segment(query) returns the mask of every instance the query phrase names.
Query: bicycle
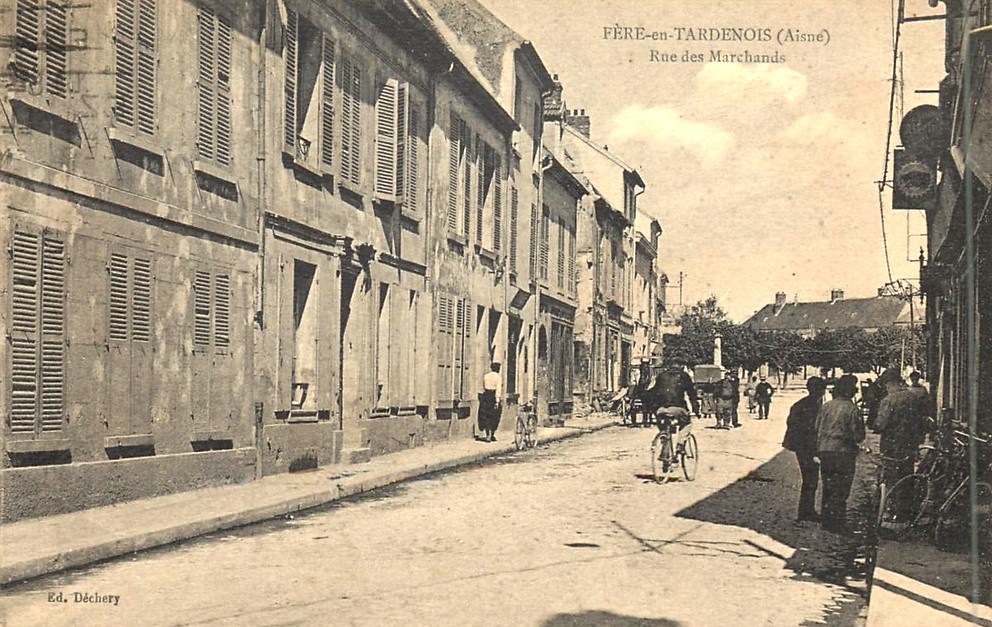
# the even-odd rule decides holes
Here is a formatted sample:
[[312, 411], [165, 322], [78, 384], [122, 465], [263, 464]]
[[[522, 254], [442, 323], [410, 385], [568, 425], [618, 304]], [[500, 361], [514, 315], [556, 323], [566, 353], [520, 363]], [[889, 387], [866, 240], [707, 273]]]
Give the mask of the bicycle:
[[[663, 408], [656, 411], [655, 420], [659, 430], [651, 444], [652, 479], [658, 483], [667, 483], [676, 468], [680, 467], [686, 480], [691, 481], [695, 480], [698, 467], [699, 453], [695, 436], [691, 432], [691, 419], [686, 412], [684, 417], [678, 413], [671, 413]], [[690, 419], [684, 426], [680, 423], [685, 419]]]
[[538, 427], [538, 421], [536, 409], [533, 404], [529, 403], [520, 407], [516, 420], [514, 434], [514, 440], [515, 446], [518, 451], [527, 448], [535, 448], [538, 443], [537, 431]]
[[877, 481], [878, 507], [876, 515], [876, 527], [880, 532], [884, 530], [898, 539], [909, 533], [919, 521], [924, 512], [923, 507], [929, 495], [929, 484], [924, 475], [918, 472], [912, 472], [888, 485], [888, 477], [903, 465], [910, 461], [911, 456], [896, 458], [878, 454], [879, 461]]

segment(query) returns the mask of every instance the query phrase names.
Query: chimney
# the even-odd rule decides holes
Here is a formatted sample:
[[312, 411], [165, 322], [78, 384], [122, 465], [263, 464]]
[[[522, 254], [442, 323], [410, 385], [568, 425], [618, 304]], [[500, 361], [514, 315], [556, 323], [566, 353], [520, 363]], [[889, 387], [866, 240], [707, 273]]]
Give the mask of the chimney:
[[784, 307], [786, 303], [786, 293], [780, 291], [775, 294], [774, 310], [774, 314], [778, 314]]
[[586, 113], [585, 109], [575, 109], [571, 110], [566, 109], [566, 123], [577, 130], [586, 137], [590, 138], [590, 121], [589, 117]]
[[844, 296], [844, 291], [841, 289], [832, 289], [830, 298], [831, 302], [835, 302], [839, 300], [843, 300]]
[[553, 86], [551, 92], [544, 98], [544, 121], [561, 121], [567, 112], [563, 98], [563, 86], [559, 79], [558, 74], [553, 74]]

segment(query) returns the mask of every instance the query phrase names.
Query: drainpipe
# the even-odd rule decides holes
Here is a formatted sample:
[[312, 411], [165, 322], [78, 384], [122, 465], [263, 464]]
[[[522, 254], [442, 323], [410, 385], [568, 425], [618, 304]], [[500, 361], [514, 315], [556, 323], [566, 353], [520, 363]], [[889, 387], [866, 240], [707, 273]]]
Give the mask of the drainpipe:
[[[552, 167], [554, 161], [549, 159], [546, 164], [542, 157], [539, 175], [539, 182], [537, 200], [534, 210], [540, 212], [539, 218], [536, 222], [539, 231], [537, 263], [537, 275], [534, 279], [535, 291], [534, 314], [534, 324], [532, 338], [532, 378], [533, 384], [531, 398], [537, 399], [539, 362], [539, 355], [538, 351], [539, 343], [540, 311], [541, 286], [540, 249], [544, 239], [540, 239], [540, 229], [543, 222], [543, 207], [544, 173]], [[535, 402], [535, 411], [537, 411], [537, 403]]]
[[[258, 247], [256, 277], [256, 295], [255, 328], [260, 336], [264, 328], [264, 302], [265, 236], [265, 210], [267, 205], [266, 172], [266, 58], [268, 29], [265, 25], [270, 5], [265, 1], [262, 13], [263, 26], [260, 30], [258, 45], [259, 54], [257, 83], [258, 97], [257, 105], [258, 117], [256, 170], [257, 182], [257, 229], [259, 238]], [[264, 443], [264, 400], [256, 399], [254, 415], [255, 479], [262, 479], [262, 454]], [[257, 372], [257, 365], [253, 361], [253, 372]]]

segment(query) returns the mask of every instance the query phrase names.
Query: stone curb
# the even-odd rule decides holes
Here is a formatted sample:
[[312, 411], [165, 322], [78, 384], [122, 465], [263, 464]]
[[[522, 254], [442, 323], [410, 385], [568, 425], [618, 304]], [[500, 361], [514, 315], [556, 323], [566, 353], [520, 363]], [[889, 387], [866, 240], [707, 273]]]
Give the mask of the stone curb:
[[[510, 442], [474, 452], [436, 460], [426, 464], [410, 467], [372, 471], [370, 475], [344, 477], [327, 487], [275, 502], [238, 511], [210, 515], [201, 519], [142, 532], [124, 537], [95, 541], [90, 545], [64, 552], [44, 555], [14, 563], [0, 566], [0, 587], [58, 572], [81, 567], [140, 551], [175, 543], [216, 532], [265, 521], [327, 504], [342, 499], [437, 472], [482, 461], [490, 457], [516, 451], [515, 446]], [[542, 428], [538, 438], [541, 444], [567, 439], [615, 426], [613, 421], [578, 427]]]

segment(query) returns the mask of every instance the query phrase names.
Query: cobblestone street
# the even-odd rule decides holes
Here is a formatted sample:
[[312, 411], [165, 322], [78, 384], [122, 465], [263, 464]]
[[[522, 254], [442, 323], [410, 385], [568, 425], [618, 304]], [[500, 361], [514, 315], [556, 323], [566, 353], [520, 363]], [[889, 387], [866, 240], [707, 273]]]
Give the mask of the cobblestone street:
[[[293, 518], [274, 521], [11, 588], [4, 601], [5, 625], [157, 624], [512, 625], [748, 625], [853, 624], [864, 605], [863, 548], [858, 531], [844, 538], [792, 523], [797, 477], [793, 459], [779, 448], [788, 396], [773, 404], [773, 420], [756, 422], [745, 415], [743, 428], [731, 431], [712, 430], [710, 420], [695, 423], [702, 457], [698, 479], [659, 485], [646, 481], [652, 429], [615, 428], [447, 473], [433, 475]], [[76, 602], [75, 595], [120, 596], [119, 603]], [[61, 592], [66, 603], [49, 601]]]

